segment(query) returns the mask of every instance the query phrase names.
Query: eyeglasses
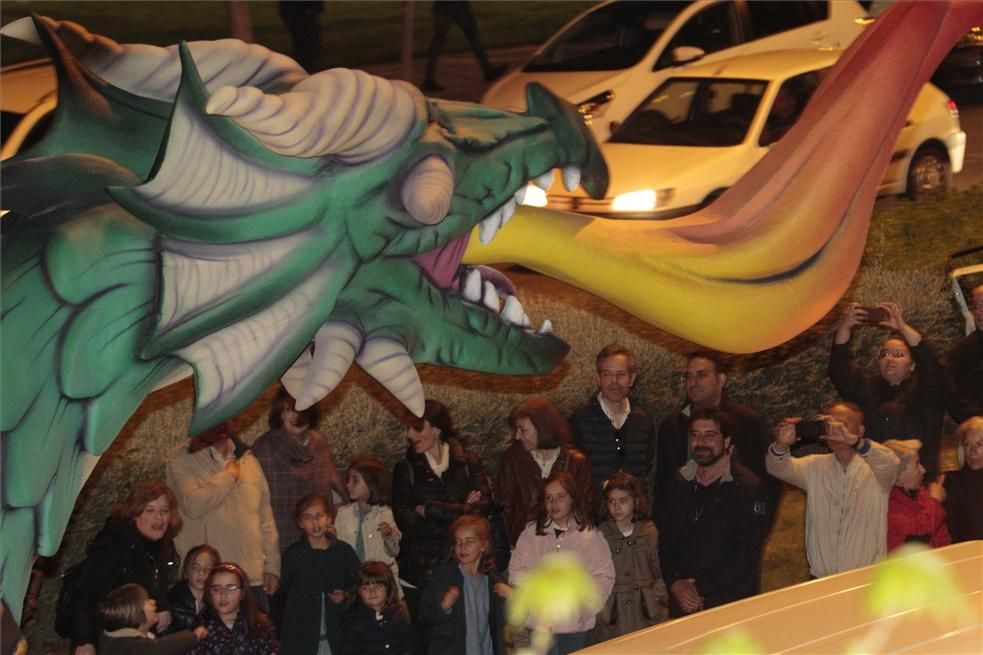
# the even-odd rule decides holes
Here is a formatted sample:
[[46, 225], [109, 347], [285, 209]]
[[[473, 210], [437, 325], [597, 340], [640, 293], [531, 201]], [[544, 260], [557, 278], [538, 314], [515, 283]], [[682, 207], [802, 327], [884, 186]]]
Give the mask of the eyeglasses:
[[209, 588], [209, 592], [214, 595], [221, 595], [226, 593], [231, 594], [237, 592], [241, 589], [240, 585], [234, 584], [227, 585], [214, 585]]

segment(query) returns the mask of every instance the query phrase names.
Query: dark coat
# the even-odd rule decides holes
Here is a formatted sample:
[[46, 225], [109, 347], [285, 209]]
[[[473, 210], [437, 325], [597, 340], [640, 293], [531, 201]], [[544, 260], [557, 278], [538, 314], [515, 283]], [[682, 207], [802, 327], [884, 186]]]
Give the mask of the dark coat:
[[100, 637], [98, 647], [98, 655], [183, 655], [196, 645], [197, 639], [190, 630], [183, 630], [170, 635], [153, 639], [140, 636], [127, 636], [111, 637], [103, 633]]
[[286, 595], [286, 603], [280, 629], [283, 651], [285, 655], [316, 655], [319, 643], [322, 606], [322, 593], [327, 637], [333, 653], [341, 646], [341, 627], [346, 605], [335, 603], [325, 596], [338, 589], [351, 593], [360, 562], [353, 548], [341, 540], [332, 540], [328, 549], [318, 550], [311, 547], [305, 536], [283, 551], [281, 588]]
[[[767, 485], [770, 493], [769, 501], [772, 511], [777, 508], [783, 484], [767, 472], [765, 465], [767, 449], [773, 440], [771, 429], [766, 419], [758, 412], [723, 395], [720, 406], [734, 421], [734, 433], [731, 441], [735, 455], [734, 460], [750, 469]], [[666, 510], [668, 489], [679, 470], [689, 460], [689, 443], [688, 414], [680, 411], [663, 418], [658, 430], [655, 482], [652, 495], [653, 513], [656, 523], [661, 529]]]
[[345, 618], [343, 629], [344, 635], [339, 655], [415, 655], [419, 652], [416, 633], [407, 616], [405, 608], [390, 608], [378, 617], [374, 611], [357, 600]]
[[264, 615], [263, 619], [262, 636], [254, 638], [249, 635], [245, 621], [240, 616], [230, 630], [218, 615], [207, 609], [203, 612], [201, 623], [208, 630], [208, 634], [190, 651], [188, 655], [278, 655], [281, 651], [271, 624]]
[[[595, 393], [585, 405], [571, 415], [569, 421], [576, 445], [588, 458], [594, 482], [594, 498], [601, 498], [602, 485], [614, 473], [620, 470], [630, 473], [643, 482], [647, 478], [655, 456], [656, 440], [655, 427], [651, 416], [635, 402], [631, 402], [631, 410], [621, 428], [616, 431]], [[619, 455], [615, 436], [619, 436], [622, 448]]]
[[924, 338], [919, 344], [910, 348], [912, 358], [917, 367], [911, 376], [896, 386], [891, 385], [877, 373], [866, 373], [852, 362], [850, 343], [832, 345], [828, 371], [831, 380], [842, 398], [859, 406], [864, 414], [865, 437], [881, 443], [890, 439], [920, 439], [923, 443], [919, 458], [926, 469], [926, 480], [932, 480], [937, 476], [939, 450], [945, 401], [945, 391], [940, 363], [933, 349]]
[[[514, 441], [504, 452], [500, 462], [496, 491], [510, 545], [514, 547], [519, 537], [529, 522], [535, 520], [539, 512], [544, 482], [541, 470], [528, 451], [518, 442]], [[578, 487], [588, 492], [588, 507], [596, 507], [593, 495], [593, 485], [590, 466], [584, 453], [573, 447], [561, 446], [560, 452], [551, 469], [550, 473], [558, 471], [569, 471], [576, 480]]]
[[961, 469], [948, 473], [945, 480], [946, 499], [944, 504], [948, 529], [953, 543], [983, 539], [983, 470], [972, 470], [965, 464]]
[[[458, 564], [454, 562], [440, 566], [435, 570], [430, 582], [424, 591], [420, 605], [420, 620], [431, 625], [430, 643], [428, 655], [459, 655], [466, 652], [466, 614], [463, 595], [464, 585], [463, 575]], [[488, 619], [494, 655], [505, 655], [506, 649], [504, 632], [505, 620], [505, 600], [493, 591], [494, 584], [505, 581], [498, 572], [494, 571], [488, 575], [489, 615]], [[445, 613], [440, 606], [443, 596], [450, 586], [456, 586], [463, 592], [449, 614]]]
[[70, 637], [72, 648], [85, 644], [97, 645], [100, 632], [95, 612], [98, 604], [114, 589], [129, 583], [139, 584], [147, 591], [150, 598], [156, 600], [158, 611], [169, 611], [168, 587], [177, 570], [177, 557], [172, 541], [168, 539], [154, 542], [144, 539], [132, 522], [120, 522], [109, 520], [96, 536], [89, 548], [78, 583], [79, 601], [73, 622]]
[[974, 415], [983, 415], [983, 331], [977, 330], [958, 341], [947, 355], [945, 373], [947, 388], [946, 406], [950, 415], [956, 423], [961, 423]]
[[[398, 561], [401, 578], [422, 589], [429, 580], [433, 569], [448, 560], [450, 547], [449, 526], [459, 515], [471, 513], [481, 513], [487, 516], [493, 505], [489, 478], [480, 460], [476, 455], [466, 452], [457, 440], [450, 439], [450, 467], [439, 477], [431, 468], [425, 455], [408, 452], [407, 457], [395, 465], [393, 475], [393, 512], [402, 536]], [[481, 492], [481, 501], [470, 506], [464, 502], [472, 490]], [[417, 513], [415, 508], [421, 505], [425, 508], [424, 517]]]
[[[761, 553], [769, 525], [768, 495], [760, 479], [750, 470], [731, 460], [730, 473], [708, 487], [698, 489], [701, 485], [678, 474], [669, 488], [665, 525], [661, 530], [660, 559], [664, 581], [669, 590], [678, 579], [693, 578], [707, 609], [756, 594], [759, 589], [759, 573]], [[670, 592], [670, 617], [681, 617], [683, 613]]]
[[172, 617], [172, 621], [167, 630], [168, 634], [190, 629], [198, 624], [199, 618], [194, 597], [189, 587], [187, 580], [181, 579], [169, 591], [168, 596]]

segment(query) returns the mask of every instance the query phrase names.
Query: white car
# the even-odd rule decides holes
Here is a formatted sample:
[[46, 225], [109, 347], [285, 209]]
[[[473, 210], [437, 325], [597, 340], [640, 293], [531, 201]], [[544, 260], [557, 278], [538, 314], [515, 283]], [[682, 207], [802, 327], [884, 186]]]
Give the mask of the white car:
[[0, 116], [2, 116], [2, 142], [0, 142], [0, 160], [6, 160], [30, 144], [45, 132], [57, 101], [57, 86], [55, 70], [50, 60], [42, 59], [3, 67], [0, 71]]
[[605, 2], [579, 15], [535, 52], [521, 69], [502, 78], [485, 93], [482, 104], [518, 111], [525, 110], [525, 86], [534, 80], [589, 114], [591, 127], [599, 142], [607, 140], [613, 130], [647, 95], [669, 77], [686, 72], [688, 64], [715, 61], [762, 51], [798, 48], [846, 48], [870, 20], [861, 6], [853, 0], [785, 0], [781, 1], [701, 0], [648, 2], [624, 1]]
[[[741, 178], [796, 121], [814, 91], [842, 51], [794, 50], [762, 53], [689, 68], [678, 76], [670, 78], [644, 100], [601, 148], [611, 175], [606, 198], [594, 200], [579, 192], [568, 192], [555, 185], [547, 194], [537, 187], [529, 186], [524, 203], [615, 218], [669, 218], [689, 213], [712, 201]], [[952, 174], [962, 170], [967, 135], [960, 128], [956, 103], [930, 83], [921, 90], [896, 143], [894, 154], [879, 190], [880, 195], [907, 193], [915, 198], [948, 190]]]

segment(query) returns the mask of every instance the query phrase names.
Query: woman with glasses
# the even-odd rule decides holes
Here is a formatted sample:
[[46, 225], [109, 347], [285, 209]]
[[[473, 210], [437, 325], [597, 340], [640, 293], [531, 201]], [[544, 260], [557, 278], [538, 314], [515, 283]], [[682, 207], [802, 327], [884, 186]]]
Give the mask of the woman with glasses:
[[595, 506], [591, 469], [585, 454], [572, 445], [571, 433], [567, 422], [556, 406], [548, 398], [536, 396], [520, 402], [511, 412], [508, 421], [514, 440], [503, 454], [500, 464], [496, 490], [510, 544], [513, 548], [527, 524], [535, 519], [540, 509], [540, 500], [545, 481], [554, 472], [569, 471], [585, 494], [585, 506], [590, 509], [592, 519]]
[[975, 416], [960, 424], [956, 432], [956, 436], [959, 446], [959, 459], [962, 467], [945, 475], [945, 499], [944, 503], [948, 528], [953, 542], [958, 542], [983, 539], [983, 416]]
[[[828, 370], [829, 376], [842, 399], [857, 404], [864, 413], [865, 436], [878, 442], [894, 439], [919, 439], [923, 445], [921, 456], [928, 483], [936, 478], [945, 399], [941, 366], [936, 354], [921, 333], [903, 319], [901, 309], [896, 303], [884, 302], [874, 307], [864, 307], [854, 303], [847, 308], [836, 326]], [[854, 363], [850, 345], [853, 329], [859, 326], [871, 326], [885, 328], [892, 331], [880, 344], [877, 362], [878, 373], [867, 373]]]
[[236, 563], [220, 563], [213, 568], [206, 582], [206, 607], [200, 622], [208, 631], [207, 636], [199, 642], [189, 655], [268, 655], [280, 652], [271, 621], [257, 606], [250, 590], [247, 576]]

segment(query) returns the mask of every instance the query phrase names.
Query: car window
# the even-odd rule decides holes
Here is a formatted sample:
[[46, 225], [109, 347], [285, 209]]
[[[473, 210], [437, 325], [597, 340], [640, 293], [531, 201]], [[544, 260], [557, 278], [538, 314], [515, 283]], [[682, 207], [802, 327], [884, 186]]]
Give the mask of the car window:
[[829, 8], [827, 0], [797, 0], [793, 1], [783, 0], [754, 0], [747, 3], [747, 7], [751, 25], [750, 30], [749, 40], [758, 39], [827, 19], [829, 15]]
[[649, 51], [652, 45], [667, 27], [690, 2], [617, 2], [603, 6], [588, 14], [565, 30], [560, 36], [523, 68], [524, 72], [548, 72], [614, 70], [628, 68], [638, 63]]
[[766, 146], [778, 141], [797, 121], [828, 69], [807, 73], [786, 80], [778, 89], [759, 139], [759, 145]]
[[735, 46], [740, 42], [737, 32], [737, 19], [734, 2], [723, 2], [711, 6], [695, 14], [685, 23], [671, 40], [659, 58], [655, 66], [655, 70], [673, 66], [672, 53], [675, 48], [683, 46], [698, 47], [707, 54]]
[[760, 80], [672, 78], [658, 88], [612, 135], [610, 142], [655, 145], [710, 147], [734, 146], [744, 141], [768, 83]]

